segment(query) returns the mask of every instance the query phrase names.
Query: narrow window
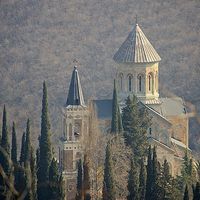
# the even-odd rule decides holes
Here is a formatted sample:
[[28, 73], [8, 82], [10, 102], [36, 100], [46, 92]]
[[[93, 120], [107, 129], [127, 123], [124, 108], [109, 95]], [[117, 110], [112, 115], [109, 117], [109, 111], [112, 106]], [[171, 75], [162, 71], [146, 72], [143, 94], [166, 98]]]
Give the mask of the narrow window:
[[148, 83], [149, 87], [149, 91], [151, 91], [151, 83], [152, 79], [151, 81], [151, 75], [148, 76], [149, 84]]
[[132, 77], [130, 75], [128, 78], [128, 86], [129, 92], [132, 91]]
[[142, 76], [140, 74], [139, 79], [139, 90], [141, 93], [142, 89]]
[[120, 88], [122, 92], [123, 89], [123, 78], [121, 74], [120, 79]]

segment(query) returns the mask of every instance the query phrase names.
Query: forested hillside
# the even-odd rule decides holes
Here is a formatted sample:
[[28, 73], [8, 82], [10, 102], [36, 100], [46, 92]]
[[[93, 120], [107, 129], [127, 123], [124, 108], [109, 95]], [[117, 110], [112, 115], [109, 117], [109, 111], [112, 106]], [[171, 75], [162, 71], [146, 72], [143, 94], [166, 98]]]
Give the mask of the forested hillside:
[[[200, 48], [200, 0], [147, 0], [143, 1], [135, 0], [0, 0], [0, 105], [3, 111], [3, 104], [6, 104], [9, 115], [10, 124], [15, 119], [18, 129], [24, 130], [26, 118], [30, 117], [34, 135], [33, 140], [36, 144], [39, 135], [42, 92], [42, 82], [46, 79], [49, 97], [49, 108], [51, 116], [53, 134], [56, 138], [60, 134], [61, 122], [60, 109], [65, 104], [74, 59], [78, 60], [79, 71], [85, 99], [111, 97], [112, 93], [113, 81], [115, 74], [115, 65], [112, 59], [113, 55], [124, 40], [133, 26], [137, 14], [140, 26], [162, 58], [160, 65], [160, 92], [162, 96], [171, 95], [177, 95], [183, 97], [191, 106], [194, 110], [200, 111], [200, 60], [199, 56]], [[193, 144], [200, 141], [198, 120], [193, 119], [191, 123], [191, 146], [196, 149], [200, 148]], [[21, 139], [22, 131], [17, 136]]]

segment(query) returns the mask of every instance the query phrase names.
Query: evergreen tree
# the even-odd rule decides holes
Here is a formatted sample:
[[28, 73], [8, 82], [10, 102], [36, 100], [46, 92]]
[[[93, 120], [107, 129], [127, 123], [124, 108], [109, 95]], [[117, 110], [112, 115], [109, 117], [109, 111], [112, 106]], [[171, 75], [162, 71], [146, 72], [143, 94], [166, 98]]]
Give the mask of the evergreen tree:
[[115, 133], [116, 134], [122, 132], [123, 127], [122, 126], [122, 122], [119, 106], [118, 104], [117, 93], [116, 87], [115, 80], [114, 81], [113, 97], [112, 102], [112, 114], [111, 129], [111, 133]]
[[49, 169], [51, 162], [51, 156], [52, 158], [51, 151], [50, 132], [50, 125], [48, 113], [48, 105], [47, 90], [45, 82], [43, 84], [43, 93], [42, 106], [41, 125], [41, 132], [39, 144], [39, 151], [40, 153], [38, 165], [38, 199], [40, 200], [47, 199], [48, 184], [49, 174]]
[[90, 182], [89, 173], [88, 158], [86, 154], [84, 155], [83, 170], [83, 190], [84, 194], [82, 195], [84, 195], [84, 199], [90, 199]]
[[112, 169], [111, 151], [110, 143], [109, 141], [106, 148], [106, 154], [104, 168], [104, 173], [103, 190], [103, 200], [115, 200], [115, 194], [114, 181]]
[[[7, 121], [7, 117], [6, 108], [4, 104], [3, 114], [2, 127], [2, 135], [0, 147], [0, 166], [1, 166], [3, 171], [8, 178], [9, 178], [10, 174], [10, 163], [9, 165], [10, 157], [10, 147], [8, 138]], [[3, 173], [0, 173], [0, 199], [9, 198], [10, 198], [10, 192], [7, 185], [5, 184], [5, 180], [3, 176], [1, 174]]]
[[25, 146], [24, 147], [25, 149], [24, 154], [24, 158], [25, 164], [28, 162], [30, 162], [31, 154], [31, 148], [30, 133], [30, 120], [28, 119], [27, 121], [26, 134]]
[[62, 174], [61, 174], [59, 178], [59, 186], [58, 190], [59, 192], [59, 196], [58, 200], [64, 200], [65, 199], [64, 186]]
[[27, 200], [34, 200], [32, 186], [32, 175], [31, 170], [30, 161], [25, 161], [25, 181], [26, 185], [27, 193], [24, 199]]
[[158, 162], [157, 157], [156, 148], [154, 145], [153, 152], [152, 167], [152, 183], [153, 183], [152, 187], [155, 187], [156, 185], [156, 184], [158, 177]]
[[17, 148], [16, 135], [15, 124], [13, 121], [12, 132], [12, 144], [11, 155], [11, 159], [14, 164], [17, 164]]
[[34, 150], [35, 149], [31, 148], [30, 164], [31, 173], [32, 177], [32, 181], [31, 186], [33, 198], [35, 200], [37, 200], [37, 171], [36, 167], [37, 169], [35, 155]]
[[152, 158], [152, 153], [151, 146], [149, 146], [148, 153], [147, 173], [146, 187], [146, 191], [145, 198], [147, 200], [151, 200], [152, 190], [152, 185], [153, 173]]
[[49, 170], [49, 193], [48, 191], [49, 198], [48, 198], [49, 200], [52, 199], [52, 200], [56, 199], [60, 199], [59, 196], [60, 195], [59, 192], [59, 177], [58, 166], [57, 161], [53, 157]]
[[4, 104], [3, 114], [2, 131], [1, 145], [0, 154], [0, 163], [4, 171], [8, 176], [10, 168], [9, 166], [10, 152], [10, 147], [8, 138], [7, 121], [7, 114], [5, 105]]
[[21, 147], [20, 159], [20, 163], [22, 166], [25, 160], [25, 146], [26, 138], [25, 131], [22, 136]]
[[139, 199], [138, 186], [138, 176], [137, 169], [134, 163], [134, 160], [131, 160], [131, 168], [129, 172], [128, 183], [128, 187], [129, 195], [127, 196], [127, 200], [137, 200]]
[[185, 188], [183, 200], [189, 200], [188, 187], [186, 184]]
[[146, 182], [145, 177], [146, 177], [145, 170], [144, 161], [145, 160], [141, 159], [140, 166], [139, 182], [139, 199], [141, 200], [145, 200], [145, 198], [146, 184], [145, 186]]
[[83, 176], [82, 163], [81, 159], [80, 159], [77, 164], [78, 171], [77, 178], [77, 189], [76, 200], [81, 200], [82, 198], [83, 183], [83, 179], [82, 178]]
[[197, 181], [196, 186], [194, 191], [193, 200], [199, 200], [200, 198], [200, 183], [198, 182]]
[[140, 159], [145, 156], [146, 151], [147, 147], [147, 138], [146, 136], [147, 130], [151, 123], [151, 120], [148, 114], [146, 109], [143, 104], [138, 104], [138, 100], [137, 100], [136, 96], [130, 97], [130, 96], [126, 99], [125, 106], [122, 111], [122, 119], [124, 131], [124, 135], [126, 140], [126, 143], [131, 146], [132, 149], [135, 156], [134, 157], [136, 164], [138, 164]]

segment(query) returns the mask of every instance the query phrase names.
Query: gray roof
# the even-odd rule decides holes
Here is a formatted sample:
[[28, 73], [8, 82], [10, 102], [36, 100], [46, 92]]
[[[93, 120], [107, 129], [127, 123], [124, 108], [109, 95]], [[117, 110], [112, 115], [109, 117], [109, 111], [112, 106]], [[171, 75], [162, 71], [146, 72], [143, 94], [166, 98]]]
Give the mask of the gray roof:
[[[175, 98], [159, 98], [160, 104], [146, 104], [147, 108], [151, 109], [161, 117], [166, 120], [168, 121], [168, 117], [173, 116], [177, 116], [184, 115], [186, 114], [186, 110], [183, 102], [181, 98], [177, 97]], [[111, 120], [112, 116], [112, 99], [106, 99], [104, 100], [93, 100], [97, 113], [97, 117], [100, 119], [107, 119]]]
[[115, 62], [120, 63], [146, 63], [157, 62], [161, 60], [160, 56], [158, 54], [154, 48], [144, 34], [138, 24], [136, 24], [128, 36], [119, 49], [114, 56], [114, 58]]
[[172, 98], [159, 98], [159, 99], [161, 102], [161, 104], [157, 104], [147, 105], [162, 115], [166, 117], [170, 116], [185, 115], [186, 113], [186, 109], [184, 105], [183, 100], [179, 97], [176, 97]]
[[102, 100], [93, 100], [94, 105], [96, 109], [98, 119], [111, 119], [112, 117], [112, 99], [106, 99]]
[[73, 71], [72, 74], [69, 90], [67, 99], [66, 106], [73, 105], [71, 106], [75, 105], [78, 105], [85, 106], [84, 98], [83, 97], [82, 88], [81, 86], [79, 77], [77, 67], [75, 66]]

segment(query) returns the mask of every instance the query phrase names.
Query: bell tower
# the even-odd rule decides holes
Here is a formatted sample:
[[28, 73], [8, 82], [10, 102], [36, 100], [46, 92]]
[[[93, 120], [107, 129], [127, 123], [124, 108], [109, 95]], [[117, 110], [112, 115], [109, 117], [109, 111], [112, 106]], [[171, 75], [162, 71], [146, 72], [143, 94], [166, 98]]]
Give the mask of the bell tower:
[[158, 69], [159, 63], [161, 59], [160, 57], [147, 38], [137, 23], [131, 31], [128, 36], [119, 49], [115, 54], [113, 58], [117, 66], [117, 72], [116, 79], [118, 84], [119, 96], [121, 102], [128, 96], [132, 94], [136, 95], [139, 99], [141, 101], [145, 104], [150, 101], [158, 101], [159, 94], [158, 79]]
[[79, 159], [83, 159], [84, 147], [84, 139], [88, 137], [88, 132], [89, 118], [88, 109], [84, 101], [82, 89], [77, 68], [76, 65], [72, 73], [69, 90], [67, 100], [65, 105], [62, 110], [62, 132], [60, 152], [60, 161], [61, 165], [60, 165], [65, 185], [66, 197], [67, 200], [74, 200], [76, 195], [76, 191], [77, 169], [77, 162]]

